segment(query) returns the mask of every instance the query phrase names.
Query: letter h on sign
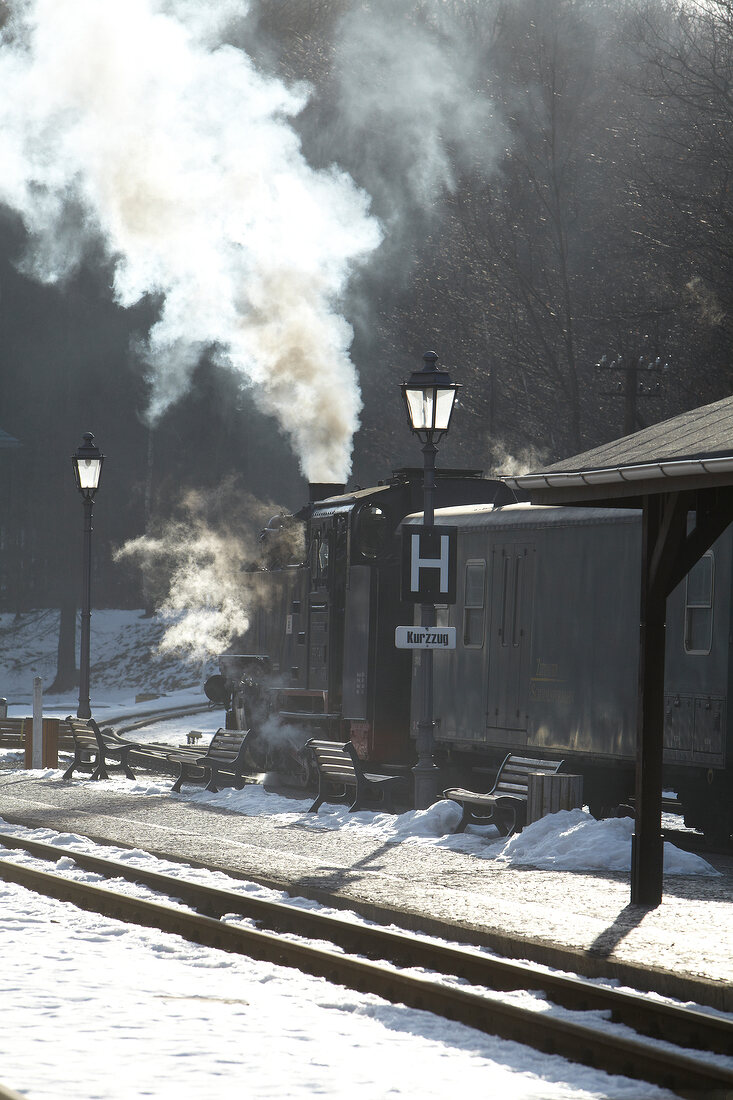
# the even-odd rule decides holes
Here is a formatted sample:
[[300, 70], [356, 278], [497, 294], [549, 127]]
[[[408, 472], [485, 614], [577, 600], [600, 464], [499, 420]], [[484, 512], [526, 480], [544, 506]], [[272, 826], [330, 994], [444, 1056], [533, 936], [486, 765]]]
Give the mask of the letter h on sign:
[[402, 597], [405, 602], [451, 604], [456, 603], [456, 585], [457, 531], [455, 527], [430, 526], [426, 527], [408, 527], [402, 530]]

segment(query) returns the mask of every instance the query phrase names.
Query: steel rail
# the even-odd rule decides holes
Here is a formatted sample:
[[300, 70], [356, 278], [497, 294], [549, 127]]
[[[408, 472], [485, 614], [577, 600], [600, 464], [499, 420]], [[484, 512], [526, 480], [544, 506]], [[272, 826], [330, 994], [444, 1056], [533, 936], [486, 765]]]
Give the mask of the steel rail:
[[[355, 925], [334, 917], [186, 882], [171, 876], [125, 867], [113, 861], [14, 837], [1, 839], [3, 844], [32, 852], [31, 846], [52, 848], [54, 860], [61, 854], [74, 858], [80, 867], [108, 875], [132, 877], [184, 901], [260, 919], [271, 909], [281, 923], [276, 932], [229, 924], [207, 915], [188, 912], [170, 904], [143, 900], [1, 859], [0, 878], [104, 915], [184, 936], [187, 940], [312, 973], [361, 992], [371, 992], [390, 1001], [433, 1012], [503, 1038], [511, 1039], [610, 1072], [662, 1085], [685, 1097], [733, 1095], [733, 1070], [676, 1050], [510, 1004], [461, 986], [451, 986], [436, 978], [397, 970], [390, 963], [354, 957], [281, 937], [284, 931], [318, 936], [360, 952], [377, 949], [387, 958], [398, 956], [400, 966], [422, 966], [460, 977], [461, 968], [472, 982], [501, 988], [539, 989], [550, 977], [550, 985], [566, 984], [566, 996], [584, 997], [607, 997], [606, 1008], [615, 1001], [616, 990], [602, 990], [581, 979], [545, 974], [523, 964], [508, 963], [508, 970], [515, 972], [508, 987], [506, 974], [496, 982], [490, 974], [501, 973], [507, 960], [495, 960], [461, 947], [446, 947], [414, 936]], [[671, 1041], [670, 1026], [678, 1012], [688, 1028], [692, 1015], [730, 1049], [731, 1023], [690, 1009], [646, 1002], [646, 1016], [660, 1012], [664, 1038]], [[597, 998], [589, 1007], [602, 1007]], [[635, 995], [621, 994], [624, 1001]]]
[[100, 722], [100, 726], [107, 724], [112, 725], [117, 734], [121, 736], [131, 731], [168, 720], [200, 713], [214, 709], [210, 703], [197, 703], [165, 710], [156, 711], [118, 716], [116, 724]]
[[[546, 971], [532, 965], [487, 954], [462, 945], [441, 943], [430, 937], [371, 924], [361, 924], [335, 915], [299, 908], [290, 903], [247, 896], [234, 891], [196, 883], [164, 873], [133, 867], [129, 863], [64, 848], [62, 853], [73, 859], [80, 868], [111, 877], [120, 877], [177, 898], [206, 915], [217, 917], [232, 913], [258, 921], [273, 931], [329, 940], [343, 950], [388, 960], [399, 966], [423, 967], [500, 991], [531, 989], [540, 991], [554, 1002], [572, 1010], [612, 1011], [614, 1019], [652, 1037], [670, 1039], [678, 1044], [733, 1055], [733, 1020], [694, 1008], [654, 1001], [637, 992], [600, 986], [583, 977]], [[0, 845], [9, 849], [21, 849], [40, 859], [55, 861], [62, 850], [53, 845], [18, 836], [0, 835]]]

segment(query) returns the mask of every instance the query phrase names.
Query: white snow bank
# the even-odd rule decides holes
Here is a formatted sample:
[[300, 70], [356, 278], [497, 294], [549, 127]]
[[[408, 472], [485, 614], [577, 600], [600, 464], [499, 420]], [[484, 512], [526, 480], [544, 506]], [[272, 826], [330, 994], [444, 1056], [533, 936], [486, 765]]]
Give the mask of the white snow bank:
[[[501, 858], [511, 865], [560, 870], [592, 870], [629, 871], [631, 864], [631, 838], [634, 828], [634, 820], [627, 818], [597, 820], [584, 810], [574, 809], [549, 815], [528, 826], [520, 833], [506, 840]], [[679, 849], [669, 842], [664, 842], [664, 872], [669, 874], [716, 876], [720, 873], [699, 856]]]

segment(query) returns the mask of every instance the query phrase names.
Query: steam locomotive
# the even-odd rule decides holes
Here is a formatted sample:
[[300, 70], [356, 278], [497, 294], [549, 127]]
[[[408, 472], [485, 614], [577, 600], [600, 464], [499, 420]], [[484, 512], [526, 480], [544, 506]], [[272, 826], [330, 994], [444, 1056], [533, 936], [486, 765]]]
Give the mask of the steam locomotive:
[[[502, 482], [483, 478], [478, 470], [437, 471], [435, 523], [457, 529], [457, 601], [436, 608], [437, 628], [455, 627], [457, 648], [434, 652], [435, 754], [447, 787], [455, 782], [481, 789], [509, 750], [565, 760], [565, 768], [583, 775], [585, 800], [598, 817], [627, 802], [634, 790], [638, 657], [639, 573], [641, 526], [639, 513], [618, 509], [539, 507], [519, 502]], [[345, 492], [341, 485], [312, 485], [309, 503], [294, 516], [276, 516], [262, 535], [262, 566], [243, 576], [253, 609], [249, 631], [220, 661], [220, 672], [205, 685], [210, 699], [226, 707], [229, 727], [253, 728], [258, 767], [280, 766], [309, 783], [308, 755], [300, 750], [310, 735], [353, 741], [361, 757], [387, 767], [414, 763], [416, 726], [421, 714], [421, 652], [395, 648], [395, 628], [416, 622], [415, 604], [401, 598], [401, 549], [403, 536], [422, 521], [422, 470], [401, 469], [375, 487]], [[687, 823], [720, 840], [733, 830], [733, 733], [728, 718], [727, 696], [731, 673], [733, 534], [729, 528], [668, 599], [665, 699], [665, 784], [679, 795]], [[281, 548], [292, 543], [293, 526], [304, 531], [304, 561], [285, 561]]]

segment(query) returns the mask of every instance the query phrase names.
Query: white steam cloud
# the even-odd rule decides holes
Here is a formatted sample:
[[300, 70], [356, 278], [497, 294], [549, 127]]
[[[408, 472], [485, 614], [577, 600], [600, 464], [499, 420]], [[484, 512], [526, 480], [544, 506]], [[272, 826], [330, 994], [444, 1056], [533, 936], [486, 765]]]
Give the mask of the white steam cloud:
[[485, 16], [477, 21], [470, 5], [450, 5], [438, 0], [373, 0], [369, 3], [353, 3], [340, 20], [336, 42], [335, 80], [338, 91], [338, 111], [333, 115], [329, 137], [337, 143], [391, 222], [407, 218], [414, 211], [430, 212], [443, 194], [455, 190], [460, 172], [473, 171], [488, 176], [495, 171], [508, 137], [491, 93], [489, 53], [491, 42], [483, 39], [477, 28], [493, 26], [489, 12], [494, 0], [480, 0]]
[[235, 637], [248, 631], [251, 613], [270, 590], [260, 584], [261, 574], [253, 571], [253, 564], [281, 564], [303, 558], [302, 527], [297, 523], [272, 532], [274, 542], [261, 544], [259, 533], [278, 508], [253, 498], [236, 479], [227, 479], [214, 494], [190, 491], [181, 498], [176, 517], [162, 524], [157, 531], [129, 541], [115, 554], [115, 560], [132, 562], [141, 569], [148, 594], [166, 625], [159, 648], [163, 652], [186, 652], [199, 660], [225, 651]]
[[352, 437], [358, 425], [361, 396], [348, 352], [353, 332], [338, 312], [352, 268], [377, 246], [381, 235], [364, 195], [342, 171], [315, 171], [305, 161], [291, 121], [303, 108], [307, 93], [262, 75], [243, 51], [222, 43], [227, 21], [244, 13], [244, 5], [227, 0], [213, 4], [182, 0], [128, 0], [123, 4], [93, 0], [10, 0], [0, 43], [1, 127], [0, 201], [20, 213], [30, 238], [24, 269], [45, 282], [61, 280], [75, 270], [89, 245], [101, 242], [113, 266], [114, 299], [127, 308], [150, 294], [161, 298], [160, 314], [143, 347], [151, 385], [150, 414], [157, 416], [184, 393], [201, 354], [208, 351], [239, 374], [265, 411], [275, 415], [291, 442], [309, 481], [343, 481], [350, 470]]
[[541, 468], [547, 463], [547, 454], [544, 449], [531, 446], [521, 449], [515, 454], [510, 451], [500, 442], [493, 444], [493, 461], [489, 470], [489, 477], [512, 476], [519, 476]]

